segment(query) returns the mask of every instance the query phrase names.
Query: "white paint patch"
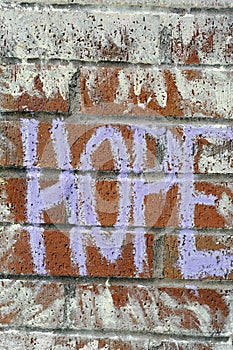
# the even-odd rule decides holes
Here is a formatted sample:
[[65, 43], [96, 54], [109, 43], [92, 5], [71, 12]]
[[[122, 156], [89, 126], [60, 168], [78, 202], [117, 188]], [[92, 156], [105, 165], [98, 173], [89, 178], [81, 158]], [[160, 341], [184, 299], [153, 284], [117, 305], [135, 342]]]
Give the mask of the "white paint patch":
[[116, 104], [127, 101], [129, 96], [130, 88], [130, 80], [126, 75], [124, 70], [120, 70], [118, 74], [118, 78], [119, 86], [116, 90], [116, 97], [114, 101]]
[[2, 178], [0, 178], [0, 191], [1, 189], [0, 196], [0, 222], [11, 222], [13, 218], [13, 216], [10, 210], [10, 204], [7, 205], [7, 195], [4, 187], [5, 185], [5, 180]]
[[69, 87], [68, 85], [71, 78], [75, 71], [74, 65], [70, 64], [66, 66], [64, 65], [48, 66], [46, 65], [39, 68], [33, 64], [16, 64], [13, 69], [11, 66], [7, 67], [2, 67], [3, 71], [0, 77], [0, 93], [5, 94], [9, 94], [16, 98], [26, 93], [32, 96], [41, 96], [41, 92], [35, 88], [35, 83], [34, 79], [39, 75], [40, 80], [43, 85], [43, 91], [48, 99], [49, 98], [53, 97], [58, 93], [62, 96], [64, 100], [68, 98]]
[[103, 327], [110, 328], [114, 329], [114, 328], [116, 324], [115, 320], [115, 316], [116, 312], [111, 293], [109, 289], [110, 288], [103, 288], [101, 292], [98, 297], [98, 308], [97, 312], [101, 318], [103, 325]]
[[[211, 111], [215, 111], [219, 115], [225, 115], [232, 112], [232, 103], [233, 75], [226, 70], [214, 69], [207, 69], [200, 71], [196, 70], [197, 76], [194, 78], [188, 80], [185, 71], [179, 69], [175, 69], [176, 81], [177, 87], [184, 101], [187, 100], [189, 105], [191, 104], [191, 108], [190, 112], [194, 109], [194, 116], [196, 107], [200, 113], [203, 109], [203, 112], [211, 115]], [[183, 105], [186, 110], [190, 109], [187, 105]]]
[[99, 343], [97, 340], [95, 340], [88, 343], [88, 344], [81, 348], [79, 349], [82, 350], [111, 350], [109, 346], [108, 345], [104, 345], [106, 346], [100, 348], [98, 347]]
[[42, 290], [46, 287], [41, 283], [34, 284], [18, 281], [4, 281], [4, 287], [0, 287], [0, 311], [1, 317], [6, 317], [14, 314], [13, 318], [15, 324], [22, 324], [30, 326], [42, 325], [50, 328], [59, 324], [62, 320], [63, 316], [61, 311], [63, 307], [62, 300], [58, 295], [53, 299], [55, 300], [45, 307], [43, 304], [36, 300], [37, 296], [41, 294]]
[[209, 145], [203, 145], [201, 154], [199, 160], [199, 164], [198, 162], [200, 173], [205, 173], [207, 169], [209, 173], [220, 173], [227, 174], [233, 172], [232, 152], [226, 147], [226, 143], [224, 139], [209, 137], [204, 138], [211, 144]]
[[228, 224], [232, 225], [233, 219], [233, 203], [231, 197], [230, 197], [224, 192], [221, 197], [221, 198], [216, 206], [217, 210], [228, 222]]

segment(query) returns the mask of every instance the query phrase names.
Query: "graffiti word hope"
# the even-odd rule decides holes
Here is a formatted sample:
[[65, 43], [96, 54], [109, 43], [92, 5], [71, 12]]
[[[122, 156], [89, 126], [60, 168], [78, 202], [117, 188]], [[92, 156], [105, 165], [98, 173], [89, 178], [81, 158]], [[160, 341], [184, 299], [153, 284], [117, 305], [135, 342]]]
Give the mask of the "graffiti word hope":
[[[39, 122], [32, 120], [22, 119], [21, 133], [24, 152], [24, 165], [27, 169], [27, 206], [26, 211], [31, 248], [35, 270], [42, 274], [46, 274], [45, 251], [43, 236], [43, 219], [42, 212], [59, 205], [63, 200], [66, 204], [66, 211], [68, 223], [72, 225], [69, 233], [73, 262], [77, 264], [81, 275], [87, 274], [85, 250], [85, 233], [84, 226], [90, 226], [96, 245], [107, 260], [113, 262], [120, 256], [122, 246], [127, 234], [127, 228], [134, 226], [134, 262], [138, 273], [142, 272], [146, 255], [145, 233], [149, 226], [158, 227], [175, 226], [179, 228], [179, 255], [178, 264], [183, 275], [187, 278], [198, 278], [199, 276], [212, 275], [222, 276], [232, 268], [233, 257], [223, 250], [219, 256], [219, 251], [197, 250], [195, 239], [195, 205], [217, 206], [218, 198], [215, 194], [206, 194], [195, 187], [195, 141], [197, 137], [216, 138], [224, 142], [229, 142], [233, 139], [232, 130], [226, 127], [196, 127], [186, 126], [182, 128], [172, 129], [161, 127], [154, 127], [107, 125], [100, 125], [83, 133], [79, 130], [72, 140], [69, 134], [68, 125], [60, 120], [53, 120], [50, 132], [50, 142], [52, 141], [57, 164], [60, 170], [59, 179], [56, 184], [41, 189], [41, 166], [37, 165], [38, 131]], [[108, 179], [110, 188], [116, 188], [114, 209], [109, 203], [108, 199], [102, 198], [101, 206], [97, 188], [97, 181], [93, 174], [94, 170], [114, 170], [114, 180]], [[111, 237], [104, 235], [101, 227], [103, 223], [100, 218], [99, 211], [100, 206], [103, 213], [107, 215], [111, 212], [114, 217], [110, 225], [114, 227]], [[147, 179], [146, 173], [152, 173], [152, 179], [155, 173], [159, 173], [155, 180]], [[79, 153], [78, 162], [74, 167], [74, 154], [75, 150]], [[82, 140], [79, 149], [74, 147]], [[100, 150], [96, 160], [95, 153]], [[110, 145], [111, 153], [108, 148], [106, 144]], [[51, 157], [48, 152], [45, 157]]]

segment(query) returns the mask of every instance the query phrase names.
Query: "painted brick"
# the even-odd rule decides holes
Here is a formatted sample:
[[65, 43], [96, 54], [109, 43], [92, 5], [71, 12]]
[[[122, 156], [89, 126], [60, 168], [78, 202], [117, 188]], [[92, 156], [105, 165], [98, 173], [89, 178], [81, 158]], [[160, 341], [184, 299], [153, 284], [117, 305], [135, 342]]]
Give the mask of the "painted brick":
[[[191, 183], [188, 175], [180, 179], [170, 176], [152, 181], [126, 178], [122, 179], [96, 179], [88, 175], [75, 175], [69, 172], [63, 172], [59, 180], [48, 181], [44, 180], [40, 181], [30, 176], [26, 179], [20, 178], [1, 179], [1, 210], [2, 222], [27, 223], [32, 224], [49, 223], [58, 224], [65, 223], [65, 213], [69, 224], [82, 225], [91, 227], [96, 225], [121, 227], [134, 226], [164, 227], [203, 228], [232, 228], [232, 209], [233, 195], [231, 182], [211, 182], [203, 181]], [[33, 185], [39, 190], [30, 191]], [[88, 210], [89, 206], [93, 209]]]
[[99, 284], [100, 285], [78, 285], [76, 288], [76, 296], [71, 299], [68, 309], [68, 317], [71, 322], [70, 326], [75, 329], [96, 329], [134, 331], [144, 331], [168, 333], [173, 333], [199, 335], [223, 335], [231, 334], [230, 306], [232, 297], [232, 292], [226, 290], [222, 291], [207, 289], [199, 289], [194, 291], [189, 289], [177, 288], [158, 288], [150, 286], [140, 286], [112, 285], [108, 286]]
[[1, 341], [0, 350], [25, 350], [30, 348], [30, 350], [48, 350], [48, 346], [50, 350], [57, 350], [62, 348], [62, 350], [139, 350], [194, 350], [192, 349], [201, 350], [231, 350], [231, 344], [223, 342], [215, 342], [212, 345], [211, 342], [187, 341], [166, 341], [156, 340], [152, 341], [148, 340], [143, 340], [134, 336], [134, 338], [128, 339], [125, 337], [117, 336], [117, 339], [105, 338], [92, 338], [70, 335], [56, 335], [52, 333], [28, 332], [10, 331], [1, 332]]
[[199, 14], [186, 14], [182, 16], [174, 14], [169, 17], [167, 14], [161, 16], [161, 24], [166, 27], [169, 38], [171, 34], [171, 46], [172, 50], [171, 57], [171, 62], [175, 63], [196, 64], [208, 64], [212, 65], [217, 64], [231, 64], [233, 56], [232, 55], [233, 34], [232, 23], [232, 16], [227, 14], [225, 15], [214, 15], [206, 14], [201, 15]]
[[135, 338], [128, 339], [120, 336], [115, 337], [114, 339], [108, 338], [104, 338], [85, 337], [70, 335], [56, 335], [52, 333], [45, 333], [33, 332], [27, 333], [11, 331], [1, 333], [1, 339], [2, 339], [0, 347], [1, 350], [8, 350], [12, 349], [17, 350], [23, 349], [24, 350], [28, 349], [33, 350], [48, 350], [46, 349], [55, 350], [61, 349], [64, 350], [144, 350], [142, 349], [148, 350], [149, 341]]
[[[5, 222], [26, 223], [30, 221], [27, 215], [27, 210], [30, 211], [28, 207], [28, 199], [27, 190], [28, 186], [26, 178], [18, 177], [0, 179], [0, 184], [1, 214], [1, 221]], [[60, 224], [65, 223], [65, 213], [64, 200], [57, 204], [56, 203], [51, 207], [41, 211], [41, 215], [31, 224], [38, 224], [42, 222], [49, 223], [47, 224], [53, 223]], [[53, 180], [45, 180], [40, 182], [40, 189], [41, 197], [44, 203], [49, 200], [49, 195], [43, 198], [43, 189], [47, 187], [53, 187], [53, 185], [57, 183], [59, 177], [54, 177]], [[37, 201], [31, 204], [32, 210], [37, 208], [39, 202], [40, 200], [38, 195], [33, 199]]]
[[[192, 126], [168, 128], [155, 126], [131, 124], [130, 125], [110, 124], [104, 125], [88, 124], [60, 123], [58, 118], [51, 123], [29, 121], [24, 119], [20, 122], [0, 122], [0, 165], [6, 167], [20, 167], [24, 166], [28, 168], [33, 165], [39, 168], [52, 168], [67, 170], [67, 166], [76, 169], [88, 171], [98, 170], [105, 171], [122, 171], [123, 162], [118, 159], [117, 154], [121, 150], [127, 164], [125, 171], [137, 173], [158, 172], [171, 173], [224, 174], [233, 173], [232, 159], [233, 155], [233, 131], [231, 127], [214, 127], [204, 126], [198, 127]], [[28, 140], [29, 128], [34, 129], [34, 137], [32, 141], [36, 144], [36, 153], [30, 165], [26, 153], [35, 148], [34, 144], [29, 145]], [[59, 145], [60, 141], [64, 145], [70, 158], [66, 164], [58, 163], [60, 150]], [[97, 146], [89, 150], [91, 144], [97, 142]], [[59, 124], [61, 128], [59, 134], [55, 132]], [[115, 134], [115, 141], [112, 142], [112, 135]], [[191, 148], [189, 142], [193, 143]]]
[[[69, 60], [74, 59], [89, 61], [97, 61], [101, 60], [152, 63], [158, 63], [158, 17], [154, 14], [123, 12], [107, 12], [75, 10], [59, 9], [47, 8], [43, 10], [36, 7], [34, 9], [17, 7], [8, 9], [3, 7], [0, 14], [2, 35], [7, 45], [0, 45], [0, 51], [2, 56], [9, 57], [16, 57], [22, 59], [28, 58], [61, 59]], [[11, 19], [13, 18], [17, 19], [12, 28]]]
[[[141, 5], [148, 5], [158, 7], [162, 6], [166, 7], [179, 8], [187, 8], [191, 7], [196, 8], [205, 8], [205, 7], [209, 8], [213, 7], [214, 8], [232, 8], [233, 6], [231, 0], [156, 0], [156, 2], [153, 0], [27, 0], [27, 3], [35, 3], [58, 4], [70, 4], [97, 5], [101, 4], [108, 5], [132, 5], [136, 6]], [[9, 3], [11, 0], [2, 0], [2, 3]], [[22, 0], [14, 0], [14, 3], [22, 3]]]
[[231, 71], [222, 69], [180, 69], [138, 68], [123, 68], [101, 67], [93, 67], [83, 67], [81, 70], [81, 112], [87, 114], [122, 115], [159, 116], [169, 117], [172, 116], [206, 116], [228, 118], [232, 116], [233, 99], [231, 94], [233, 81], [233, 75]]
[[31, 327], [52, 328], [61, 326], [63, 319], [63, 306], [64, 302], [63, 287], [61, 284], [46, 282], [38, 282], [1, 280], [0, 289], [0, 323], [2, 326], [11, 325], [22, 325]]
[[[190, 233], [182, 232], [175, 235], [166, 235], [164, 239], [164, 247], [165, 249], [163, 262], [164, 264], [164, 278], [171, 278], [180, 279], [184, 278], [195, 279], [226, 279], [233, 280], [233, 242], [231, 233], [224, 232], [226, 233], [210, 234], [206, 235], [199, 232], [192, 232], [190, 237]], [[189, 258], [183, 253], [190, 253]], [[189, 245], [185, 244], [185, 241], [190, 241]]]
[[[36, 240], [38, 236], [38, 230], [17, 225], [12, 225], [0, 228], [0, 273], [9, 274], [36, 274], [39, 272], [37, 266], [38, 259], [42, 255], [44, 270], [47, 275], [72, 276], [86, 275], [93, 276], [152, 277], [153, 271], [153, 244], [154, 238], [153, 234], [141, 234], [139, 237], [135, 232], [129, 230], [120, 241], [119, 232], [112, 230], [102, 230], [99, 236], [93, 231], [82, 229], [76, 230], [76, 238], [74, 235], [74, 230], [67, 231], [57, 228], [53, 230], [42, 230], [40, 244], [36, 245]], [[140, 271], [138, 271], [135, 253], [139, 254], [137, 244], [138, 237], [145, 245], [145, 249], [141, 248], [141, 254], [143, 254], [143, 265]], [[77, 258], [82, 255], [82, 259]], [[85, 265], [85, 271], [82, 265]]]
[[69, 106], [69, 83], [75, 71], [74, 67], [71, 65], [47, 65], [25, 64], [15, 64], [11, 65], [0, 65], [0, 111], [31, 111], [68, 112]]
[[192, 349], [199, 350], [230, 350], [233, 346], [229, 343], [220, 342], [218, 343], [205, 342], [193, 341], [189, 340], [191, 341], [163, 341], [161, 345], [157, 345], [155, 341], [155, 345], [151, 344], [148, 350], [194, 350]]

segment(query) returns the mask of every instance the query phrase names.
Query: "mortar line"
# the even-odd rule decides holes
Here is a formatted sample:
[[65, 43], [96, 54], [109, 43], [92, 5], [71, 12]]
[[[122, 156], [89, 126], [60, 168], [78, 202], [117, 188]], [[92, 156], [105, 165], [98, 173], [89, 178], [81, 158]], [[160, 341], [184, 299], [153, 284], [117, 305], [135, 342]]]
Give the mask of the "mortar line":
[[[173, 173], [167, 173], [160, 171], [153, 170], [149, 171], [144, 171], [137, 173], [133, 171], [125, 172], [121, 172], [118, 170], [90, 170], [84, 171], [77, 169], [73, 169], [68, 172], [80, 176], [91, 175], [93, 179], [97, 181], [102, 180], [117, 180], [119, 181], [118, 177], [120, 174], [126, 176], [128, 180], [135, 179], [141, 179], [146, 182], [166, 180], [170, 175], [176, 175], [178, 182], [180, 177], [184, 175], [188, 176], [193, 174], [195, 182], [211, 181], [213, 183], [225, 182], [233, 180], [233, 173], [212, 173], [208, 174], [194, 173], [189, 172], [185, 173], [181, 172]], [[6, 166], [0, 165], [0, 176], [6, 179], [11, 177], [16, 178], [20, 178], [27, 179], [26, 171], [31, 169], [23, 166]], [[58, 180], [59, 174], [69, 171], [65, 169], [53, 168], [37, 167], [41, 172], [41, 180], [48, 180], [53, 179]], [[54, 178], [55, 175], [57, 178]]]
[[[18, 111], [2, 111], [0, 117], [0, 122], [20, 122], [21, 118], [32, 119], [37, 119], [41, 122], [45, 123], [49, 123], [56, 118], [61, 118], [65, 123], [79, 125], [101, 125], [106, 124], [137, 125], [169, 127], [180, 127], [188, 125], [199, 126], [213, 126], [213, 124], [221, 126], [233, 126], [233, 118], [222, 118], [200, 115], [197, 116], [193, 115], [187, 115], [182, 117], [178, 116], [160, 116], [150, 115], [146, 116], [140, 115], [130, 115], [126, 116], [120, 115], [115, 115], [83, 114], [78, 111], [75, 115], [75, 112], [32, 112], [24, 111], [26, 112]], [[101, 120], [101, 122], [96, 122], [96, 120]]]
[[[92, 4], [70, 3], [66, 4], [64, 3], [56, 4], [52, 4], [45, 1], [41, 1], [40, 3], [36, 3], [24, 1], [20, 1], [17, 5], [25, 8], [37, 8], [42, 9], [47, 8], [67, 10], [67, 11], [76, 10], [91, 11], [95, 12], [104, 11], [114, 11], [118, 12], [120, 11], [125, 12], [123, 11], [147, 12], [153, 13], [156, 12], [161, 12], [183, 14], [196, 12], [207, 13], [219, 14], [219, 12], [225, 14], [232, 13], [233, 7], [231, 6], [220, 6], [216, 7], [207, 5], [203, 5], [203, 7], [195, 7], [191, 5], [174, 7], [175, 6], [163, 6], [152, 3], [136, 5], [134, 4], [106, 4]], [[5, 3], [4, 6], [8, 6], [11, 4]]]
[[102, 338], [116, 339], [116, 336], [121, 337], [126, 340], [132, 337], [136, 336], [138, 340], [157, 340], [161, 341], [182, 340], [186, 340], [202, 342], [212, 342], [214, 345], [220, 342], [224, 342], [226, 343], [230, 341], [230, 336], [220, 335], [205, 336], [201, 335], [185, 334], [180, 334], [169, 332], [164, 333], [149, 331], [138, 331], [126, 330], [126, 331], [114, 329], [104, 329], [100, 330], [96, 329], [86, 329], [58, 328], [50, 328], [32, 327], [24, 326], [10, 325], [8, 326], [0, 328], [0, 332], [10, 331], [12, 330], [16, 331], [35, 332], [48, 333], [52, 333], [56, 335], [67, 335], [79, 337], [86, 337], [90, 338], [90, 340], [97, 337], [101, 339]]
[[0, 273], [0, 281], [2, 280], [21, 281], [36, 282], [40, 281], [41, 283], [46, 282], [54, 282], [63, 284], [65, 285], [69, 283], [70, 287], [77, 285], [106, 285], [107, 288], [111, 285], [117, 285], [119, 286], [124, 285], [126, 286], [144, 288], [142, 287], [157, 288], [166, 288], [170, 289], [175, 288], [188, 289], [192, 289], [193, 286], [201, 289], [205, 289], [216, 290], [220, 292], [224, 290], [228, 291], [232, 293], [233, 291], [233, 285], [232, 280], [216, 279], [212, 280], [202, 279], [172, 279], [161, 277], [162, 278], [150, 277], [139, 277], [129, 276], [125, 277], [101, 276], [82, 276], [76, 275], [70, 276], [62, 275], [51, 275], [27, 274], [19, 275], [21, 274]]

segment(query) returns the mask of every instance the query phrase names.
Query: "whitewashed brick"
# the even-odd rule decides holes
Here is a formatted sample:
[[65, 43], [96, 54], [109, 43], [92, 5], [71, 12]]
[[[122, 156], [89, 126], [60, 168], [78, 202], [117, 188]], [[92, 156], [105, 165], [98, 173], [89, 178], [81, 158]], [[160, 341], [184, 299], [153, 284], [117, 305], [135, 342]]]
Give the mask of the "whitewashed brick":
[[158, 61], [158, 17], [152, 14], [124, 12], [105, 12], [77, 10], [55, 9], [48, 8], [44, 9], [33, 8], [12, 8], [10, 9], [2, 8], [0, 15], [0, 19], [1, 23], [0, 28], [3, 39], [0, 45], [0, 52], [2, 56], [9, 57], [16, 57], [21, 59], [32, 58], [38, 58], [49, 59], [56, 58], [69, 60], [73, 59], [97, 61], [101, 60], [155, 63]]

